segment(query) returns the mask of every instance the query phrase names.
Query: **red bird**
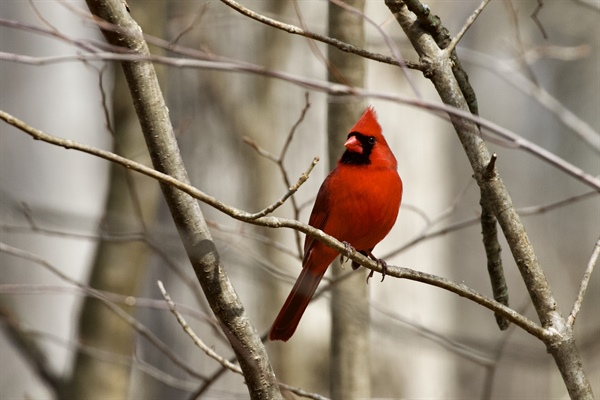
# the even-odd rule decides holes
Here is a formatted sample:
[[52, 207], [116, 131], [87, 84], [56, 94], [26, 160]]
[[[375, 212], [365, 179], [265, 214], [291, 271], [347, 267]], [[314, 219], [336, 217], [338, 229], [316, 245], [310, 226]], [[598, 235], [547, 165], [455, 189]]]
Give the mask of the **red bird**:
[[[351, 130], [345, 143], [346, 151], [320, 187], [308, 224], [319, 229], [341, 241], [348, 243], [363, 254], [375, 259], [371, 252], [374, 248], [391, 230], [398, 215], [402, 194], [402, 182], [397, 172], [397, 162], [384, 137], [377, 121], [374, 109], [370, 106]], [[325, 272], [338, 254], [335, 250], [306, 235], [304, 247], [303, 269], [286, 301], [273, 324], [269, 333], [269, 339], [287, 341], [294, 333], [304, 312]], [[357, 269], [358, 265], [353, 263], [352, 267]]]

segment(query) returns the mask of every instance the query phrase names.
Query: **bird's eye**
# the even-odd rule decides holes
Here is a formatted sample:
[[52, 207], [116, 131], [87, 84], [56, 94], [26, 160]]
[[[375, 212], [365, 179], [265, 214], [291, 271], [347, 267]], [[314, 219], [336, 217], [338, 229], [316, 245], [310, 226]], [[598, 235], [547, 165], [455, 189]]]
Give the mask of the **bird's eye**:
[[368, 142], [370, 145], [374, 145], [376, 142], [376, 141], [375, 137], [371, 136], [369, 137], [368, 138]]

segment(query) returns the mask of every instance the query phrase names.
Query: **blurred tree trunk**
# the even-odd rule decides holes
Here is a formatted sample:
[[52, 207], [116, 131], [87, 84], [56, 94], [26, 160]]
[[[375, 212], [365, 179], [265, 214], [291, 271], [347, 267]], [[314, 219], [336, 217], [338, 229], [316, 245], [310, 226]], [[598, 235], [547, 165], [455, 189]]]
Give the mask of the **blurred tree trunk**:
[[[330, 387], [332, 399], [370, 398], [369, 306], [368, 301], [369, 294], [362, 269], [333, 287], [331, 308], [332, 316], [331, 345], [331, 376]], [[361, 98], [333, 98], [328, 105], [328, 152], [330, 169], [334, 168], [343, 148], [346, 131], [364, 111], [365, 103]], [[365, 87], [365, 62], [363, 58], [328, 47], [329, 73], [329, 80], [357, 87]], [[365, 47], [364, 23], [362, 18], [345, 10], [330, 2], [329, 7], [329, 36], [362, 48]], [[337, 259], [331, 267], [333, 276], [338, 277], [344, 272]], [[364, 11], [364, 0], [354, 0], [345, 2], [360, 11]]]
[[[101, 235], [112, 237], [134, 233], [144, 233], [154, 220], [160, 188], [154, 180], [132, 172], [116, 164], [111, 164], [109, 191], [104, 215], [100, 229]], [[117, 241], [109, 239], [99, 241], [89, 283], [92, 288], [126, 296], [135, 295], [144, 276], [149, 249], [143, 241]], [[107, 361], [79, 350], [76, 356], [68, 389], [68, 399], [122, 399], [129, 398], [131, 365]], [[120, 356], [131, 357], [134, 352], [136, 334], [129, 324], [96, 299], [86, 296], [79, 316], [78, 339], [82, 345]], [[114, 89], [112, 93], [112, 102], [108, 102], [107, 107], [112, 103], [114, 144], [114, 152], [144, 164], [151, 164], [145, 149], [145, 144], [122, 71], [119, 67], [114, 73]], [[165, 25], [164, 21], [163, 2], [151, 2], [152, 6], [136, 7], [136, 18], [155, 22], [141, 25], [162, 29]], [[132, 308], [123, 305], [124, 311], [131, 312]], [[151, 33], [161, 35], [160, 31]]]

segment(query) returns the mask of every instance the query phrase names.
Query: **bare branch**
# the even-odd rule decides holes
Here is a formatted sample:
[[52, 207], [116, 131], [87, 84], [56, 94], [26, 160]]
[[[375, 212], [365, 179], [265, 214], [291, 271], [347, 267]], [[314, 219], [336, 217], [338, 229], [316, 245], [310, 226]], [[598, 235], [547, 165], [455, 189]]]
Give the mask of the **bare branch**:
[[[157, 381], [174, 388], [191, 392], [197, 385], [197, 380], [183, 380], [153, 366], [141, 359], [136, 355], [125, 355], [84, 344], [79, 341], [65, 339], [47, 332], [22, 327], [21, 332], [33, 338], [46, 339], [70, 350], [74, 349], [96, 359], [117, 365], [134, 366]], [[88, 294], [80, 288], [71, 286], [42, 285], [34, 284], [0, 284], [0, 293], [9, 294], [29, 294], [50, 293], [55, 294], [74, 293], [86, 296]], [[119, 299], [119, 303], [131, 305], [134, 301], [136, 306], [155, 308], [163, 310], [168, 309], [163, 300], [151, 299], [133, 298], [129, 296], [118, 295], [113, 293], [99, 291], [109, 298], [115, 300]], [[179, 307], [186, 309], [186, 313], [197, 314], [196, 310], [180, 305]]]
[[[285, 184], [291, 190], [292, 186], [284, 165], [284, 161], [288, 148], [298, 127], [304, 119], [311, 104], [309, 100], [309, 93], [305, 92], [305, 105], [300, 114], [298, 119], [291, 128], [287, 136], [284, 144], [278, 157], [262, 148], [261, 146], [252, 139], [248, 137], [243, 137], [244, 142], [251, 146], [256, 150], [258, 154], [276, 163], [282, 175]], [[298, 231], [294, 231], [298, 255], [302, 258], [303, 248], [300, 236]], [[294, 197], [290, 195], [293, 211], [294, 219], [299, 219], [300, 209]], [[319, 158], [315, 157], [311, 166], [307, 172], [300, 177], [307, 176], [319, 160]], [[299, 188], [300, 181], [293, 187]]]
[[394, 57], [390, 57], [375, 53], [370, 52], [364, 49], [355, 46], [351, 44], [345, 43], [333, 38], [309, 31], [293, 25], [287, 24], [259, 14], [251, 10], [232, 0], [221, 0], [221, 2], [242, 14], [257, 21], [292, 34], [299, 35], [322, 42], [337, 48], [342, 51], [358, 55], [362, 57], [389, 64], [401, 66], [404, 65], [408, 68], [415, 69], [422, 69], [419, 64], [408, 61], [403, 61], [399, 60]]
[[570, 327], [573, 328], [576, 319], [581, 307], [586, 291], [587, 287], [595, 266], [600, 256], [600, 239], [596, 242], [594, 250], [591, 256], [586, 269], [583, 276], [577, 298], [569, 315], [567, 322]]
[[467, 20], [461, 29], [457, 34], [451, 41], [450, 43], [445, 49], [448, 53], [448, 54], [452, 53], [466, 32], [468, 30], [490, 1], [491, 0], [483, 0], [479, 6], [475, 10]]
[[292, 196], [309, 177], [310, 173], [317, 164], [319, 160], [319, 157], [314, 157], [311, 164], [307, 170], [303, 173], [295, 184], [289, 187], [288, 191], [276, 202], [262, 210], [252, 215], [252, 219], [256, 219], [267, 215], [271, 213], [276, 209], [285, 203], [286, 200]]
[[[468, 49], [461, 49], [462, 57], [468, 57], [469, 61], [488, 69], [502, 79], [510, 83], [513, 87], [530, 96], [557, 117], [560, 122], [584, 141], [596, 152], [600, 154], [600, 132], [596, 131], [590, 124], [583, 120], [533, 80], [518, 72], [514, 62], [502, 60]], [[582, 57], [589, 53], [589, 47], [584, 45], [571, 48], [546, 47], [527, 51], [525, 58], [530, 62], [544, 55], [556, 58], [560, 57], [570, 59]]]
[[[498, 239], [497, 224], [497, 220], [488, 197], [484, 196], [481, 190], [480, 204], [482, 209], [481, 216], [481, 222], [483, 241], [487, 259], [487, 268], [490, 279], [494, 299], [509, 307], [509, 295], [502, 262], [501, 251], [501, 247]], [[492, 179], [496, 172], [494, 167], [497, 157], [494, 152], [484, 174], [485, 179]], [[502, 317], [496, 314], [495, 316], [498, 325], [501, 330], [506, 330], [509, 326], [508, 321]]]
[[[185, 332], [191, 338], [195, 345], [201, 349], [205, 354], [212, 358], [220, 364], [226, 369], [238, 374], [242, 375], [242, 371], [240, 367], [234, 364], [217, 353], [202, 341], [191, 328], [183, 316], [177, 311], [177, 307], [164, 287], [163, 283], [159, 280], [157, 284], [162, 295], [170, 310], [175, 316], [178, 322]], [[279, 383], [281, 388], [292, 392], [302, 397], [304, 397], [319, 400], [326, 400], [326, 398], [317, 394], [307, 392], [295, 387], [285, 384]], [[195, 399], [198, 396], [194, 395]]]
[[232, 61], [222, 61], [183, 59], [177, 59], [159, 56], [128, 54], [104, 53], [84, 54], [44, 57], [33, 57], [0, 52], [0, 59], [35, 65], [44, 65], [48, 63], [71, 61], [92, 60], [137, 61], [146, 60], [178, 67], [186, 67], [203, 68], [231, 72], [247, 72], [282, 80], [305, 88], [322, 91], [334, 95], [350, 95], [390, 101], [398, 103], [411, 105], [435, 112], [436, 116], [446, 119], [446, 113], [477, 124], [506, 140], [513, 146], [529, 153], [541, 159], [576, 179], [600, 192], [600, 179], [593, 176], [547, 150], [515, 133], [488, 120], [451, 106], [429, 101], [422, 99], [418, 100], [383, 92], [377, 92], [340, 84], [333, 84], [316, 79], [311, 79], [280, 71], [269, 70], [257, 65]]
[[[58, 138], [33, 128], [0, 110], [0, 118], [29, 134], [36, 139], [59, 146], [84, 152], [119, 164], [153, 178], [163, 183], [174, 187], [236, 219], [253, 224], [273, 228], [289, 228], [301, 231], [322, 242], [361, 265], [377, 272], [382, 272], [381, 265], [353, 249], [348, 253], [348, 248], [345, 244], [319, 230], [295, 220], [266, 216], [255, 218], [253, 214], [235, 208], [225, 204], [195, 188], [172, 177], [110, 152], [81, 144], [71, 140]], [[462, 284], [457, 284], [447, 279], [405, 268], [388, 266], [388, 276], [418, 281], [439, 287], [471, 300], [501, 315], [538, 338], [543, 339], [547, 333], [542, 327], [511, 309], [487, 297], [482, 295]]]
[[61, 398], [64, 393], [64, 381], [60, 376], [52, 367], [48, 361], [46, 355], [32, 336], [22, 328], [16, 317], [4, 304], [0, 304], [0, 318], [3, 322], [3, 326], [8, 338], [14, 343], [16, 348], [21, 354], [26, 362], [31, 365], [36, 374], [51, 388], [57, 398]]
[[242, 371], [240, 367], [232, 363], [217, 353], [203, 342], [190, 327], [184, 317], [180, 314], [170, 296], [166, 291], [162, 282], [159, 280], [157, 284], [161, 293], [171, 312], [176, 318], [178, 322], [185, 332], [192, 340], [197, 347], [201, 349], [204, 353], [228, 369], [238, 374], [243, 375]]
[[537, 0], [537, 5], [534, 11], [532, 12], [531, 17], [540, 30], [544, 39], [548, 39], [548, 35], [543, 25], [539, 19], [538, 16], [544, 5], [544, 0]]

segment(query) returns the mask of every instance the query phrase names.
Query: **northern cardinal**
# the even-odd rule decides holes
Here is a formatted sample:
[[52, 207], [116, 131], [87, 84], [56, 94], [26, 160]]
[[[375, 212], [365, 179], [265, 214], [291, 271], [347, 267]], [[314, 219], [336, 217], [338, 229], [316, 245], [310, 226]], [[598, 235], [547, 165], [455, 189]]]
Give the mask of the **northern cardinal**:
[[[346, 149], [336, 166], [325, 179], [319, 190], [309, 221], [310, 225], [352, 246], [363, 254], [377, 260], [372, 254], [372, 250], [391, 230], [398, 215], [402, 194], [402, 182], [397, 172], [397, 161], [383, 136], [373, 108], [369, 107], [351, 130], [344, 145]], [[333, 249], [307, 235], [305, 239], [302, 271], [270, 330], [268, 339], [287, 341], [294, 333], [305, 310], [328, 267], [339, 254]], [[353, 263], [352, 267], [356, 269], [359, 265]]]

